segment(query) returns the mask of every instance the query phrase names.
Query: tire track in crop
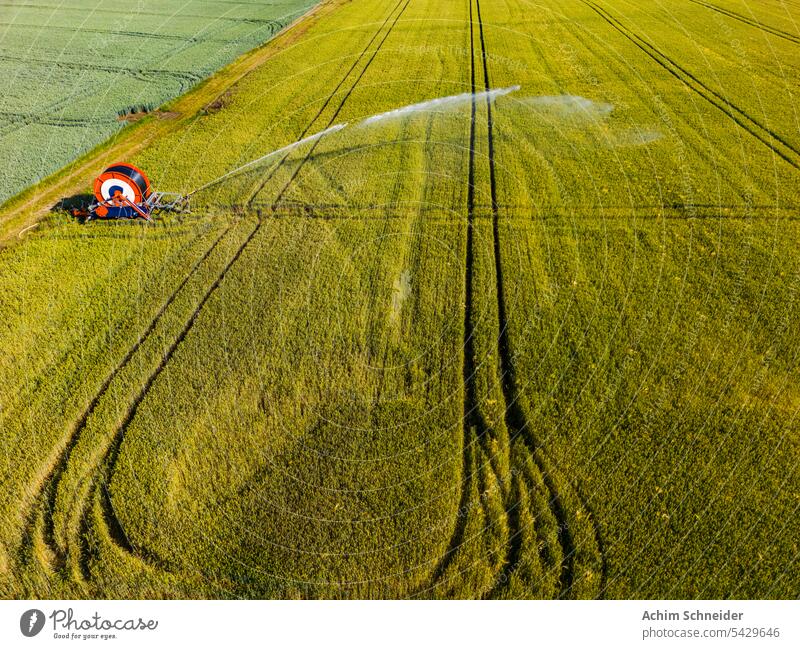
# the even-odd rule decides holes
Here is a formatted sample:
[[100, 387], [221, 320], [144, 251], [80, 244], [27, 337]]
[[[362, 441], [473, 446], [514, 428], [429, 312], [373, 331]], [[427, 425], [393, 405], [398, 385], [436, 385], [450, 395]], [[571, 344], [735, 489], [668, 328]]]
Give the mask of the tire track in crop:
[[155, 329], [159, 321], [200, 266], [212, 253], [228, 232], [233, 227], [229, 224], [192, 267], [178, 286], [169, 296], [138, 340], [128, 351], [119, 364], [113, 368], [79, 419], [62, 454], [51, 475], [51, 479], [46, 481], [50, 483], [44, 517], [44, 524], [45, 540], [55, 556], [59, 558], [60, 550], [55, 540], [54, 522], [52, 517], [55, 509], [58, 485], [65, 471], [72, 453], [90, 417], [118, 374], [126, 367], [134, 355]]
[[196, 83], [202, 79], [201, 75], [191, 71], [173, 70], [145, 67], [132, 67], [118, 66], [89, 62], [55, 61], [32, 57], [26, 57], [10, 54], [0, 53], [0, 61], [6, 61], [28, 65], [32, 64], [50, 68], [68, 69], [81, 71], [92, 70], [111, 73], [117, 75], [143, 75], [162, 76], [172, 78], [182, 82]]
[[[469, 13], [470, 45], [470, 86], [471, 90], [467, 198], [467, 222], [464, 284], [465, 288], [464, 331], [463, 349], [464, 353], [462, 381], [464, 390], [461, 489], [455, 527], [445, 552], [432, 573], [432, 586], [441, 581], [465, 539], [473, 482], [476, 477], [480, 480], [477, 459], [473, 457], [473, 448], [477, 443], [485, 453], [491, 469], [501, 488], [504, 482], [492, 459], [492, 453], [485, 443], [489, 427], [480, 410], [476, 382], [479, 364], [477, 360], [473, 279], [475, 275], [474, 260], [474, 239], [476, 204], [475, 196], [476, 180], [475, 154], [477, 134], [477, 87], [475, 57], [473, 6], [470, 0]], [[512, 539], [514, 526], [510, 524]]]
[[465, 289], [465, 302], [463, 326], [464, 334], [463, 346], [464, 354], [462, 375], [464, 396], [463, 404], [461, 489], [455, 527], [444, 554], [437, 564], [432, 574], [432, 585], [440, 582], [464, 541], [466, 530], [472, 488], [473, 474], [476, 470], [472, 458], [472, 447], [480, 433], [487, 428], [479, 411], [475, 381], [477, 370], [473, 313], [474, 241], [474, 214], [476, 121], [477, 116], [476, 77], [474, 54], [474, 38], [472, 32], [472, 8], [470, 0], [470, 61], [471, 93], [468, 166], [466, 244], [464, 281]]
[[763, 144], [775, 154], [796, 169], [800, 171], [800, 151], [780, 136], [716, 91], [711, 88], [655, 46], [637, 34], [620, 21], [615, 18], [607, 11], [591, 0], [580, 0], [657, 64], [704, 100], [719, 110], [746, 132]]
[[[104, 520], [110, 536], [120, 548], [133, 554], [143, 560], [148, 560], [139, 552], [135, 552], [129, 543], [123, 527], [114, 512], [108, 488], [121, 445], [128, 427], [135, 416], [141, 403], [150, 389], [190, 330], [208, 300], [221, 283], [227, 273], [242, 254], [261, 227], [261, 220], [241, 245], [198, 304], [183, 329], [168, 350], [129, 409], [121, 427], [116, 431], [114, 438], [101, 463], [101, 484], [93, 489], [83, 507], [81, 529], [88, 529], [91, 524], [89, 520], [90, 513], [88, 504], [99, 488]], [[399, 0], [388, 16], [351, 68], [345, 75], [304, 131], [304, 136], [347, 79], [350, 73], [363, 57], [402, 1]], [[85, 577], [89, 575], [90, 550], [84, 544], [80, 549], [80, 568]], [[391, 28], [411, 1], [407, 0], [405, 5], [393, 23]], [[350, 88], [342, 104], [349, 96], [356, 84]], [[282, 164], [288, 156], [284, 156], [278, 166]], [[381, 44], [387, 39], [388, 31]]]
[[[142, 551], [134, 549], [128, 540], [121, 523], [114, 512], [108, 487], [113, 474], [117, 458], [126, 430], [135, 416], [139, 406], [152, 386], [192, 327], [208, 300], [221, 283], [227, 273], [248, 246], [262, 225], [261, 217], [254, 229], [241, 245], [198, 304], [183, 329], [146, 382], [143, 388], [130, 407], [101, 463], [102, 471], [101, 483], [93, 488], [87, 503], [96, 492], [100, 494], [103, 517], [110, 537], [122, 549], [145, 561], [153, 563], [161, 563], [156, 556], [147, 557], [142, 555]], [[304, 130], [299, 140], [307, 133], [355, 68], [403, 0], [399, 0], [357, 59]], [[407, 0], [364, 68], [344, 97], [332, 119], [336, 117], [350, 95], [379, 51], [410, 2]], [[80, 567], [85, 577], [89, 579], [89, 547], [84, 544], [81, 549]], [[88, 503], [83, 509], [81, 526], [85, 531], [90, 528]], [[279, 162], [278, 167], [288, 158], [288, 154]], [[252, 204], [252, 196], [247, 205]]]
[[[396, 10], [402, 5], [403, 0], [399, 0], [392, 9], [347, 71], [336, 86], [329, 94], [325, 101], [300, 134], [297, 139], [297, 142], [305, 138], [347, 80], [350, 75], [357, 67], [359, 63], [368, 53], [369, 49], [387, 24]], [[246, 201], [247, 207], [252, 207], [256, 196], [263, 190], [266, 185], [282, 167], [291, 154], [287, 152], [251, 194]], [[302, 165], [313, 154], [313, 148], [304, 159]], [[332, 126], [334, 121], [330, 120], [327, 126]], [[405, 6], [400, 13], [405, 12]], [[352, 92], [351, 88], [347, 96]], [[393, 28], [394, 23], [389, 31]]]
[[61, 569], [66, 563], [67, 554], [66, 549], [61, 547], [55, 537], [54, 515], [58, 488], [71, 458], [73, 452], [87, 423], [116, 377], [127, 365], [155, 329], [159, 321], [200, 266], [212, 253], [233, 226], [229, 224], [190, 269], [178, 286], [168, 297], [137, 341], [126, 353], [122, 360], [113, 368], [74, 425], [64, 448], [59, 454], [52, 468], [37, 491], [32, 509], [27, 518], [23, 534], [22, 553], [23, 559], [32, 546], [37, 533], [37, 522], [41, 518], [42, 526], [42, 540], [54, 558], [54, 568]]
[[689, 1], [708, 9], [719, 13], [763, 31], [792, 42], [796, 44], [800, 44], [800, 37], [771, 26], [752, 18], [749, 18], [738, 13], [701, 0], [689, 0]]
[[[471, 232], [474, 228], [474, 217], [478, 210], [475, 194], [477, 183], [475, 176], [475, 150], [477, 101], [476, 97], [477, 87], [474, 38], [475, 24], [472, 0], [470, 0], [469, 14], [470, 34], [471, 80], [472, 107], [471, 124], [470, 159], [468, 194], [468, 238], [467, 245], [471, 255], [474, 246]], [[480, 410], [477, 392], [475, 388], [475, 376], [478, 370], [477, 351], [474, 347], [475, 334], [473, 321], [470, 337], [470, 347], [472, 370], [472, 387], [471, 404], [477, 418], [477, 425], [473, 428], [477, 433], [476, 439], [485, 455], [499, 487], [504, 500], [513, 499], [514, 485], [507, 485], [501, 470], [498, 468], [493, 451], [489, 445], [487, 432], [489, 428]], [[506, 512], [509, 534], [508, 542], [510, 551], [515, 554], [519, 548], [515, 546], [519, 540], [516, 508], [513, 503], [506, 507]], [[475, 271], [471, 262], [468, 271], [470, 276], [469, 287], [469, 303], [471, 312], [472, 277]], [[481, 30], [480, 35], [482, 66], [486, 65], [482, 34]], [[479, 29], [480, 27], [480, 10], [476, 0]], [[507, 449], [510, 458], [510, 444]], [[477, 465], [475, 470], [480, 471]]]
[[[229, 43], [230, 41], [219, 39], [206, 39], [201, 37], [191, 36], [185, 36], [174, 34], [165, 34], [108, 29], [83, 27], [79, 26], [66, 26], [62, 25], [57, 28], [62, 32], [66, 31], [75, 32], [82, 34], [91, 33], [106, 35], [172, 41], [178, 41], [190, 43], [218, 43], [222, 45]], [[12, 28], [21, 28], [41, 31], [42, 27], [41, 25], [22, 23], [18, 22], [0, 22], [0, 27]]]
[[[500, 241], [499, 212], [495, 158], [493, 113], [491, 99], [487, 96], [486, 103], [489, 174], [492, 209], [492, 231], [499, 331], [498, 342], [498, 352], [500, 363], [500, 379], [505, 406], [505, 416], [510, 449], [516, 439], [521, 438], [541, 476], [548, 493], [548, 507], [557, 524], [557, 535], [562, 554], [558, 587], [558, 598], [570, 597], [575, 579], [575, 558], [577, 549], [575, 540], [571, 531], [563, 497], [542, 457], [543, 450], [527, 421], [521, 406], [520, 397], [512, 356]], [[510, 534], [505, 563], [496, 586], [488, 593], [489, 597], [497, 596], [516, 571], [521, 559], [523, 531], [520, 527], [519, 518], [520, 502], [515, 502], [516, 486], [509, 494], [506, 506]], [[475, 0], [480, 40], [484, 87], [487, 92], [491, 90], [487, 50], [480, 4], [480, 0]], [[601, 537], [596, 537], [603, 566], [606, 566], [605, 549]], [[599, 526], [591, 511], [587, 508], [596, 534], [599, 535]]]
[[[183, 19], [190, 18], [238, 23], [280, 26], [280, 21], [275, 19], [243, 16], [220, 16], [189, 13], [167, 13], [148, 11], [135, 11], [134, 15], [137, 20], [146, 20], [146, 17], [170, 19]], [[78, 6], [74, 7], [65, 4], [53, 5], [10, 2], [0, 2], [0, 7], [9, 7], [56, 11], [62, 12], [71, 11], [85, 14], [86, 9]], [[119, 14], [119, 8], [107, 9], [99, 7], [92, 7], [92, 14], [113, 14], [116, 18]], [[228, 3], [239, 7], [245, 3]]]
[[[326, 128], [333, 126], [338, 116], [349, 98], [381, 50], [384, 44], [394, 29], [399, 20], [409, 5], [411, 0], [406, 0], [404, 4], [379, 43], [357, 77], [349, 88], [331, 117], [327, 123]], [[319, 144], [323, 138], [319, 138], [312, 145], [304, 157], [287, 182], [278, 194], [273, 203], [280, 203], [283, 197], [313, 154]]]
[[[19, 127], [35, 124], [68, 128], [71, 127], [77, 127], [81, 128], [91, 126], [100, 126], [109, 124], [113, 124], [118, 121], [115, 116], [109, 115], [100, 118], [90, 117], [81, 118], [61, 117], [57, 117], [49, 115], [43, 115], [25, 114], [6, 112], [0, 112], [0, 120], [4, 120], [8, 125]], [[12, 128], [7, 131], [6, 134], [18, 129]]]
[[[134, 548], [130, 543], [122, 525], [114, 511], [109, 488], [121, 446], [128, 428], [135, 417], [141, 404], [155, 382], [169, 363], [177, 349], [192, 329], [207, 302], [220, 286], [227, 274], [244, 252], [261, 228], [263, 222], [260, 218], [255, 226], [217, 276], [194, 309], [181, 330], [148, 378], [128, 409], [100, 463], [98, 481], [94, 488], [101, 498], [103, 519], [110, 537], [117, 544], [119, 548], [148, 563], [163, 564], [158, 558], [146, 551]], [[89, 564], [91, 560], [90, 550], [86, 544], [81, 548], [80, 567], [85, 576], [90, 574]], [[83, 510], [81, 527], [88, 531], [91, 525], [89, 506]]]
[[608, 581], [608, 561], [607, 548], [601, 525], [595, 513], [594, 509], [590, 504], [582, 490], [577, 485], [573, 485], [573, 489], [577, 495], [582, 507], [587, 513], [592, 526], [595, 542], [600, 556], [601, 564], [600, 584], [598, 590], [597, 599], [604, 599], [606, 593]]
[[[497, 201], [491, 100], [487, 97], [486, 105], [487, 111], [487, 125], [488, 155], [490, 182], [490, 192], [492, 207], [492, 226], [499, 332], [498, 347], [500, 362], [502, 392], [505, 403], [505, 421], [508, 437], [509, 454], [514, 439], [518, 432], [518, 423], [510, 415], [513, 405], [506, 380], [509, 354], [503, 354], [508, 351], [506, 311], [500, 262]], [[508, 582], [511, 575], [515, 571], [520, 559], [522, 535], [519, 526], [518, 503], [514, 502], [514, 496], [517, 492], [517, 488], [511, 488], [506, 506], [509, 530], [509, 538], [505, 560], [497, 586], [490, 591], [490, 597], [496, 594], [497, 588]], [[481, 65], [483, 72], [484, 90], [490, 90], [487, 54], [479, 0], [475, 0], [481, 55]], [[470, 2], [470, 22], [473, 22], [472, 2]], [[474, 78], [472, 92], [474, 98], [476, 90]]]

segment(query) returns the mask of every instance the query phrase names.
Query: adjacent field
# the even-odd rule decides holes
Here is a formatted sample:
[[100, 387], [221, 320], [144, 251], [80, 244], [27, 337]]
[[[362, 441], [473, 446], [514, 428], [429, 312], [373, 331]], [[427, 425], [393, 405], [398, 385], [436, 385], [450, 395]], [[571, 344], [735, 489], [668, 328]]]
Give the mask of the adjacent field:
[[[367, 0], [325, 3], [316, 19], [300, 23], [239, 81], [193, 111], [179, 110], [173, 126], [154, 131], [131, 161], [147, 170], [162, 190], [188, 191], [280, 147], [341, 123], [348, 127], [253, 167], [195, 196], [195, 214], [152, 225], [77, 224], [55, 211], [39, 229], [0, 252], [0, 435], [5, 451], [0, 467], [0, 593], [10, 597], [661, 597], [796, 597], [800, 521], [798, 337], [800, 131], [793, 97], [800, 86], [800, 37], [785, 3], [761, 3], [755, 15], [738, 2], [550, 1], [531, 6], [518, 0]], [[372, 115], [435, 98], [465, 94], [462, 100], [365, 123]], [[514, 86], [521, 88], [490, 103], [479, 92]]]
[[184, 92], [240, 54], [262, 44], [314, 4], [311, 0], [259, 3], [239, 3], [210, 0], [139, 2], [124, 6], [108, 0], [87, 0], [65, 3], [37, 0], [30, 2], [5, 2], [0, 5], [0, 71], [6, 86], [0, 104], [0, 204], [34, 182], [54, 172], [124, 127], [126, 117], [154, 109], [168, 100]]

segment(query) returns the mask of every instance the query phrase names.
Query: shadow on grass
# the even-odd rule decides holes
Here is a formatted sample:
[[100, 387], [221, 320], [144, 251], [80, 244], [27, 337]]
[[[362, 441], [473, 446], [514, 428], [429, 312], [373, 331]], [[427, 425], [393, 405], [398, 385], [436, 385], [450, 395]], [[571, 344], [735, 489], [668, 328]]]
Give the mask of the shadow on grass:
[[93, 195], [87, 192], [81, 193], [59, 199], [50, 209], [50, 213], [59, 215], [66, 214], [81, 223], [85, 223], [87, 216], [86, 209], [92, 201]]

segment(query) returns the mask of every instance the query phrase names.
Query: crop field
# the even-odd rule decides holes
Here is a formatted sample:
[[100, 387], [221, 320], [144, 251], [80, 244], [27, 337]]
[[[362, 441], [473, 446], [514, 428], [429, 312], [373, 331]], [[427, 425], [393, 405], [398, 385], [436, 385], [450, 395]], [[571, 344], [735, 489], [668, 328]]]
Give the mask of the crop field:
[[221, 0], [144, 0], [124, 6], [113, 0], [80, 0], [67, 3], [50, 0], [25, 1], [0, 2], [0, 74], [5, 81], [0, 108], [0, 203], [38, 180], [54, 172], [117, 132], [126, 122], [184, 92], [244, 52], [262, 44], [313, 5], [313, 0], [291, 0], [261, 3], [230, 2]]
[[[482, 0], [329, 0], [252, 56], [161, 108], [171, 119], [148, 116], [84, 162], [88, 175], [43, 183], [43, 197], [18, 207], [30, 217], [43, 206], [47, 215], [0, 250], [0, 594], [6, 597], [191, 598], [796, 598], [800, 592], [800, 317], [800, 26], [800, 5], [784, 1]], [[158, 190], [192, 193], [193, 213], [160, 217], [154, 225], [133, 222], [80, 224], [44, 197], [85, 194], [95, 174], [122, 152], [149, 174]], [[200, 2], [184, 5], [199, 16], [222, 10]]]

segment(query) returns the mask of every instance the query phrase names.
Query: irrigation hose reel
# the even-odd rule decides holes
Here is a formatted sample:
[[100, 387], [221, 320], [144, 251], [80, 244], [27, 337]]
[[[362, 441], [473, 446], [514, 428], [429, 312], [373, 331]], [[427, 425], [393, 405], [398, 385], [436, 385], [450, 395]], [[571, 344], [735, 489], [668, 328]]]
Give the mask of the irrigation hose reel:
[[165, 211], [180, 212], [189, 212], [188, 197], [178, 193], [160, 192], [154, 191], [146, 174], [135, 166], [124, 162], [118, 162], [108, 167], [95, 179], [93, 188], [94, 200], [87, 208], [73, 210], [73, 215], [85, 217], [85, 222], [97, 219], [135, 219], [140, 218], [152, 223], [154, 213]]

